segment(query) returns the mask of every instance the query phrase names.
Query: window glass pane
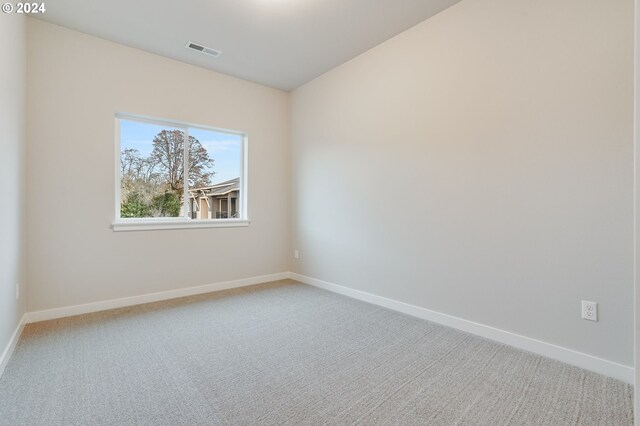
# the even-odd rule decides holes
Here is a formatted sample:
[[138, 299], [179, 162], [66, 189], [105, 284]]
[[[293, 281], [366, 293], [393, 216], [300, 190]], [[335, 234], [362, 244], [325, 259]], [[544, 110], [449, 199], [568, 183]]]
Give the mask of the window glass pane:
[[184, 161], [184, 133], [182, 129], [121, 119], [120, 123], [121, 133], [120, 145], [121, 203], [121, 218], [165, 217], [173, 217], [184, 216], [181, 203], [183, 197], [184, 187], [183, 167]]
[[240, 217], [240, 194], [241, 150], [243, 137], [240, 135], [202, 129], [190, 128], [189, 133], [190, 138], [189, 201], [190, 214], [192, 219], [223, 219]]

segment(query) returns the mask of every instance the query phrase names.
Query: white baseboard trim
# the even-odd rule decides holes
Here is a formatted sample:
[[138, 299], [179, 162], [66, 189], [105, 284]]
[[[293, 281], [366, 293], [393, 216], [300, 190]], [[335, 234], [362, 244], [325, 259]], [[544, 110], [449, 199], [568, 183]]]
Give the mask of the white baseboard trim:
[[285, 279], [289, 277], [289, 272], [284, 272], [272, 274], [252, 277], [230, 281], [172, 290], [141, 295], [65, 307], [31, 312], [26, 313], [24, 320], [26, 323], [30, 323], [78, 315], [154, 302], [194, 295], [241, 287]]
[[566, 363], [633, 384], [634, 380], [634, 368], [603, 359], [570, 349], [489, 326], [395, 300], [328, 282], [291, 272], [289, 278], [320, 288], [344, 295], [349, 297], [377, 305], [473, 334]]
[[6, 366], [14, 351], [25, 324], [26, 322], [26, 313], [21, 319], [16, 328], [1, 356], [0, 357], [0, 378], [4, 372]]

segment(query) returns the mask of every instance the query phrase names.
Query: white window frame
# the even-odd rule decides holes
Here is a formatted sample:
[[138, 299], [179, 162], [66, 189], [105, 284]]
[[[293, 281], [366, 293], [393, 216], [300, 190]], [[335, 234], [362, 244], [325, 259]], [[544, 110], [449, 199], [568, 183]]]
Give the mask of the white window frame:
[[[116, 113], [115, 122], [115, 219], [111, 226], [114, 231], [131, 231], [223, 227], [244, 227], [250, 224], [248, 217], [248, 193], [247, 189], [248, 153], [248, 136], [246, 132], [218, 128], [210, 126], [183, 122], [125, 113]], [[184, 168], [185, 172], [183, 202], [184, 217], [153, 218], [124, 218], [120, 217], [121, 201], [121, 177], [120, 173], [121, 161], [121, 135], [120, 120], [125, 120], [170, 127], [182, 130], [185, 136]], [[240, 206], [240, 218], [222, 219], [191, 219], [188, 184], [189, 128], [219, 132], [237, 135], [242, 137], [240, 152], [239, 200]]]

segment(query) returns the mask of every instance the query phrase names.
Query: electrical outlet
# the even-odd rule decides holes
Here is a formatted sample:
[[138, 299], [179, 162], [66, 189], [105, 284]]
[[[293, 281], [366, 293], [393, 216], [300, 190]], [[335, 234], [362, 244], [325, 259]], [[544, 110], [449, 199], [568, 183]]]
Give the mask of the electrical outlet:
[[294, 257], [295, 259], [299, 259], [299, 253], [298, 249], [295, 249], [294, 252]]
[[15, 296], [16, 300], [18, 300], [20, 296], [20, 283], [16, 283], [15, 288]]
[[586, 320], [594, 321], [598, 321], [598, 313], [597, 302], [586, 301], [582, 300], [582, 318]]

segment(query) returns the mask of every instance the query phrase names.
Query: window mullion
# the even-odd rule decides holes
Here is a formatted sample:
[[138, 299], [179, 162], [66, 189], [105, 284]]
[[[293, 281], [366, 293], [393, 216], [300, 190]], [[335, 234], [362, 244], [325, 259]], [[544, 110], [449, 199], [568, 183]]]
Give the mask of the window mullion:
[[184, 197], [185, 217], [190, 220], [191, 218], [189, 191], [189, 129], [185, 127], [184, 134], [184, 152], [183, 156], [184, 158], [183, 170], [184, 192]]

